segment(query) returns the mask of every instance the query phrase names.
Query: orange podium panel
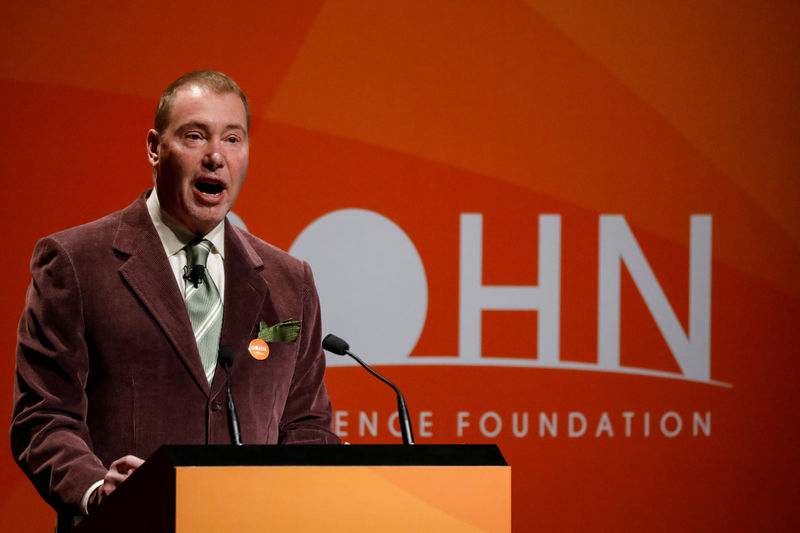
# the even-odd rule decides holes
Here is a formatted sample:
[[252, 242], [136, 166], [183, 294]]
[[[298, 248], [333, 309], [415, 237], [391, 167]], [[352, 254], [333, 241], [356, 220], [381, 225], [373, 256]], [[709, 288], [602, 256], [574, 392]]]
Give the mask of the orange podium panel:
[[[77, 532], [108, 531], [133, 531], [191, 533], [214, 532], [309, 531], [342, 532], [407, 531], [509, 532], [511, 528], [511, 471], [496, 446], [472, 445], [345, 445], [336, 446], [171, 446], [162, 448], [138, 470], [91, 516], [78, 526]], [[129, 524], [120, 524], [120, 516], [125, 516]]]

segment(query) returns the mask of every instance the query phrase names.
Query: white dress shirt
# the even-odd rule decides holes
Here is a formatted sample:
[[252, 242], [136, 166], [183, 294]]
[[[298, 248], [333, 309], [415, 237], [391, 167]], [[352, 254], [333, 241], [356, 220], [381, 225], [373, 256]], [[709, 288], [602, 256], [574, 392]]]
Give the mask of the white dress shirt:
[[[155, 188], [147, 199], [147, 208], [171, 266], [182, 296], [185, 290], [184, 270], [188, 262], [188, 250], [185, 250], [185, 246], [198, 237], [173, 217], [161, 209]], [[224, 264], [224, 220], [203, 237], [212, 243], [212, 250], [208, 257], [206, 267], [208, 273], [216, 285], [223, 303], [224, 301], [224, 283], [225, 279]]]

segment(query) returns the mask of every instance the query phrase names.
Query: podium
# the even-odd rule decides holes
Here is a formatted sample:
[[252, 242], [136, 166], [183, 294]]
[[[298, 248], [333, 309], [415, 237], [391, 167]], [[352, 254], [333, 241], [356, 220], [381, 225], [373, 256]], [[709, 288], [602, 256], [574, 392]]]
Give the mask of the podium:
[[297, 531], [352, 532], [434, 531], [438, 532], [511, 531], [511, 470], [495, 445], [268, 445], [264, 446], [163, 446], [125, 481], [100, 507], [73, 530], [77, 533], [119, 532], [173, 533]]

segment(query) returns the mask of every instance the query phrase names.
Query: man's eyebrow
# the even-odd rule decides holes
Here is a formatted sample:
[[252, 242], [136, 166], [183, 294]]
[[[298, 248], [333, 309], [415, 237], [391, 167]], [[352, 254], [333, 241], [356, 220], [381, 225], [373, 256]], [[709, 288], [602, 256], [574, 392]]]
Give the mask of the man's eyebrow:
[[204, 131], [209, 131], [209, 126], [203, 122], [195, 121], [191, 122], [183, 123], [176, 129], [179, 131], [185, 131], [189, 129], [200, 129]]
[[[207, 132], [210, 130], [210, 126], [204, 122], [198, 121], [192, 121], [180, 125], [177, 129], [177, 131], [182, 132], [191, 129], [199, 129]], [[239, 124], [233, 123], [225, 126], [224, 131], [239, 130], [243, 132], [248, 131], [245, 127]]]

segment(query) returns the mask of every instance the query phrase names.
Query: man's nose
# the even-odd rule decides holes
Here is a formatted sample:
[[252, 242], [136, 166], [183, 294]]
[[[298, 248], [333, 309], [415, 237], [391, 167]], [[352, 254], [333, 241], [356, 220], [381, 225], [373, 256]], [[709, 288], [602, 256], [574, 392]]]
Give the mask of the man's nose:
[[203, 161], [203, 166], [209, 170], [214, 171], [223, 166], [224, 166], [224, 161], [221, 155], [217, 150], [213, 150], [206, 154]]

